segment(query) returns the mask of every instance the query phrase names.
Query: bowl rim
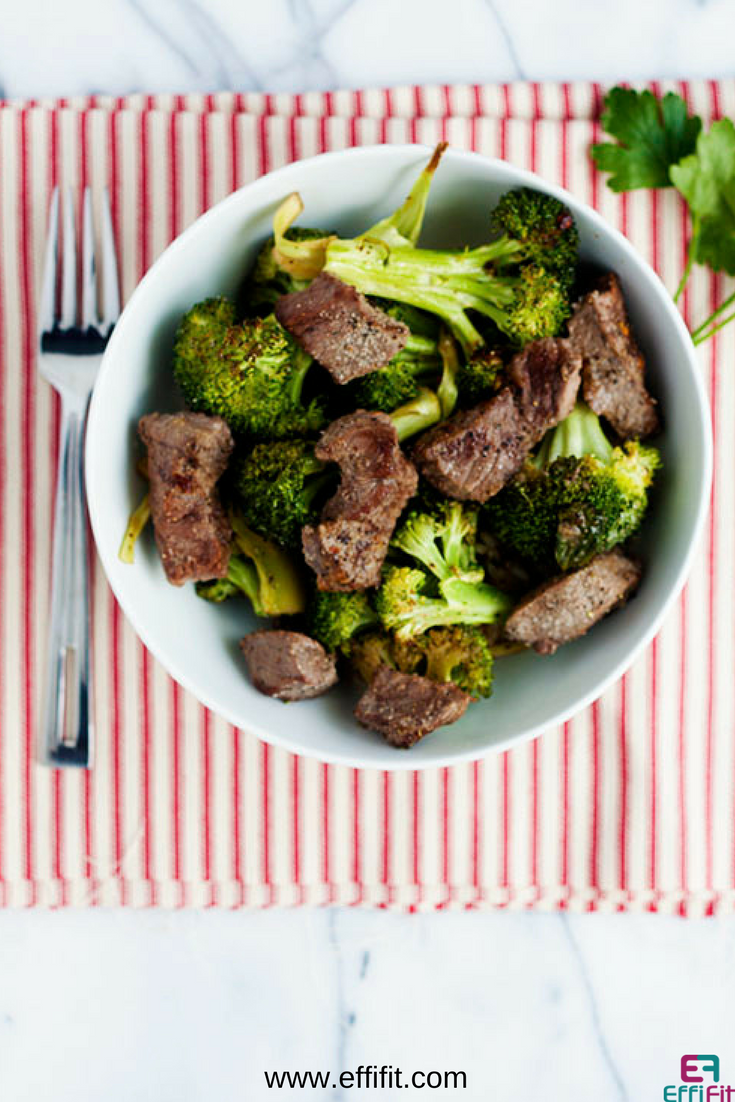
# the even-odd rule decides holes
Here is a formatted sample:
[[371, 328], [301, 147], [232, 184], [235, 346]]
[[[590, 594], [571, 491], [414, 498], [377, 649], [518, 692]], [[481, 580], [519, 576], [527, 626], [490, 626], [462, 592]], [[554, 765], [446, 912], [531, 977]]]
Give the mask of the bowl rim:
[[238, 205], [244, 192], [255, 197], [259, 191], [270, 192], [281, 176], [290, 176], [300, 166], [345, 159], [358, 160], [364, 157], [404, 157], [409, 151], [423, 157], [433, 148], [423, 143], [378, 143], [326, 152], [286, 164], [240, 187], [201, 214], [164, 249], [135, 287], [116, 324], [102, 359], [90, 403], [85, 438], [85, 479], [91, 527], [108, 584], [139, 639], [172, 678], [204, 705], [228, 722], [270, 744], [330, 764], [346, 765], [355, 768], [376, 768], [394, 772], [419, 771], [477, 761], [531, 741], [550, 728], [561, 725], [593, 703], [626, 672], [656, 634], [687, 579], [710, 506], [713, 460], [713, 440], [709, 402], [690, 332], [659, 275], [621, 232], [607, 222], [597, 211], [568, 191], [534, 172], [501, 159], [450, 146], [444, 155], [446, 159], [479, 162], [498, 173], [512, 175], [516, 186], [526, 186], [546, 192], [583, 214], [599, 234], [613, 239], [632, 262], [655, 287], [664, 315], [681, 340], [697, 398], [697, 418], [702, 444], [702, 467], [696, 512], [676, 576], [658, 610], [632, 648], [573, 705], [515, 735], [481, 748], [470, 747], [424, 761], [398, 752], [386, 742], [383, 761], [361, 761], [358, 753], [315, 751], [314, 747], [300, 742], [297, 730], [287, 735], [247, 722], [219, 702], [214, 703], [200, 687], [193, 684], [187, 674], [152, 643], [147, 627], [140, 622], [126, 595], [116, 588], [105, 543], [101, 536], [102, 519], [96, 507], [100, 488], [91, 455], [101, 403], [99, 383], [115, 356], [137, 304], [162, 266], [208, 228], [209, 222], [220, 216], [223, 209]]

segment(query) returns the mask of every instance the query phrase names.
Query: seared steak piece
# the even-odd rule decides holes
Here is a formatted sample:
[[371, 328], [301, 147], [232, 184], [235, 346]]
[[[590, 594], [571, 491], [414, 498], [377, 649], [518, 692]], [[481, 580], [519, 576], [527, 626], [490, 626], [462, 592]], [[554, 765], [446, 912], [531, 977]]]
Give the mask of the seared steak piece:
[[614, 608], [623, 603], [638, 586], [641, 576], [641, 565], [617, 550], [598, 556], [583, 568], [547, 581], [523, 599], [506, 622], [505, 635], [509, 640], [532, 647], [541, 654], [553, 654], [559, 646], [582, 636]]
[[275, 697], [283, 701], [292, 701], [312, 698], [323, 694], [338, 681], [335, 657], [327, 653], [322, 645], [312, 638], [295, 631], [265, 629], [254, 632], [244, 637], [240, 644], [251, 679], [256, 689], [263, 694]]
[[172, 414], [153, 413], [140, 418], [138, 433], [148, 450], [147, 464], [150, 483], [150, 502], [156, 542], [168, 581], [174, 585], [226, 576], [228, 570], [232, 532], [216, 491], [216, 483], [225, 470], [234, 445], [229, 427], [222, 418], [201, 413], [183, 412]]
[[515, 355], [508, 366], [508, 377], [517, 388], [516, 400], [520, 411], [527, 423], [535, 444], [547, 431], [569, 415], [574, 407], [580, 383], [581, 359], [578, 352], [567, 340], [548, 338], [533, 342]]
[[317, 588], [332, 591], [350, 591], [372, 587], [380, 583], [382, 565], [386, 555], [392, 529], [377, 529], [371, 522], [344, 518], [337, 518], [303, 528], [302, 543], [305, 559], [317, 575]]
[[569, 324], [570, 339], [577, 348], [583, 360], [583, 396], [595, 413], [606, 418], [622, 439], [642, 437], [654, 434], [660, 426], [655, 401], [647, 391], [644, 380], [645, 365], [643, 357], [630, 329], [620, 284], [615, 274], [610, 273], [601, 281], [598, 289], [592, 291], [576, 306]]
[[327, 428], [315, 448], [315, 455], [319, 460], [336, 462], [341, 467], [341, 480], [337, 493], [324, 505], [320, 524], [303, 528], [302, 541], [306, 561], [316, 573], [318, 588], [331, 591], [348, 591], [368, 588], [379, 584], [382, 565], [396, 521], [408, 501], [416, 491], [418, 479], [415, 469], [401, 452], [394, 423], [383, 413], [358, 411], [338, 419]]
[[292, 335], [304, 349], [328, 370], [337, 383], [342, 384], [382, 367], [404, 346], [409, 335], [409, 327], [372, 305], [362, 293], [328, 273], [322, 272], [305, 290], [285, 295], [278, 300], [275, 309], [277, 319]]
[[545, 339], [531, 343], [513, 358], [508, 369], [508, 377], [513, 385], [504, 387], [498, 394], [467, 411], [462, 411], [422, 435], [414, 449], [413, 456], [422, 475], [439, 490], [452, 498], [484, 502], [496, 494], [521, 468], [529, 452], [547, 431], [572, 411], [579, 385], [580, 359], [566, 340]]
[[530, 448], [527, 424], [516, 403], [513, 391], [505, 386], [497, 395], [469, 410], [459, 412], [421, 436], [413, 451], [413, 457], [420, 472], [433, 486], [452, 498], [484, 502], [500, 490], [521, 467]]
[[419, 675], [407, 674], [382, 666], [357, 704], [354, 714], [363, 726], [381, 732], [391, 745], [401, 748], [409, 748], [424, 736], [439, 727], [456, 722], [466, 710], [472, 698], [453, 683], [440, 683]]

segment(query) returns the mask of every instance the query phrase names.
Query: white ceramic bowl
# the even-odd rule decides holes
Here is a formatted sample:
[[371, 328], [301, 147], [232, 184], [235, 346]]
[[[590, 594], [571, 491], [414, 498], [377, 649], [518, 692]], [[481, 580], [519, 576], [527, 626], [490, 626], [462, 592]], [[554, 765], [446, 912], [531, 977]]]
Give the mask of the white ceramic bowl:
[[117, 550], [131, 508], [143, 491], [134, 469], [137, 419], [145, 412], [179, 407], [169, 367], [172, 338], [179, 318], [193, 303], [215, 293], [232, 293], [270, 227], [274, 210], [285, 195], [297, 189], [305, 201], [304, 223], [351, 234], [376, 221], [400, 203], [430, 151], [418, 146], [379, 146], [330, 153], [284, 167], [236, 192], [200, 218], [169, 247], [145, 276], [125, 309], [107, 349], [92, 400], [87, 435], [86, 475], [90, 515], [99, 553], [117, 599], [143, 641], [174, 678], [227, 720], [290, 750], [334, 762], [392, 769], [417, 769], [477, 758], [533, 737], [584, 707], [620, 676], [654, 634], [684, 581], [707, 506], [711, 469], [710, 417], [689, 335], [663, 284], [622, 235], [611, 229], [593, 210], [532, 174], [475, 154], [447, 151], [433, 185], [422, 243], [451, 247], [486, 240], [489, 211], [504, 190], [526, 184], [555, 194], [571, 207], [580, 229], [582, 257], [620, 275], [635, 331], [647, 355], [650, 384], [660, 400], [665, 427], [661, 441], [664, 463], [640, 543], [646, 571], [638, 596], [580, 640], [550, 658], [528, 653], [497, 662], [494, 697], [471, 706], [461, 722], [432, 734], [407, 753], [390, 748], [379, 735], [359, 728], [352, 715], [354, 692], [339, 688], [319, 699], [287, 706], [257, 693], [249, 682], [238, 649], [238, 639], [256, 625], [242, 601], [215, 607], [197, 598], [191, 585], [179, 590], [166, 583], [150, 534], [140, 544], [133, 567], [118, 562]]

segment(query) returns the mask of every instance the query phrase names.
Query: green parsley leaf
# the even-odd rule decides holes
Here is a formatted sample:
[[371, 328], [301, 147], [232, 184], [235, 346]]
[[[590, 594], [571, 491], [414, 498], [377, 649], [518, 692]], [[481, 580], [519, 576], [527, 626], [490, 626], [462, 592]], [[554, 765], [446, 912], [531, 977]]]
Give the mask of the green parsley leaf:
[[708, 133], [699, 135], [696, 145], [696, 151], [671, 169], [671, 180], [688, 203], [693, 217], [692, 247], [694, 260], [717, 271], [724, 271], [735, 276], [735, 127], [730, 119], [723, 119], [712, 124]]
[[600, 170], [612, 173], [607, 185], [614, 191], [621, 192], [639, 188], [655, 188], [671, 186], [670, 168], [693, 151], [702, 125], [699, 116], [689, 116], [685, 100], [670, 91], [660, 100], [651, 92], [615, 87], [607, 94], [602, 122], [604, 129], [619, 142], [593, 145], [591, 154]]

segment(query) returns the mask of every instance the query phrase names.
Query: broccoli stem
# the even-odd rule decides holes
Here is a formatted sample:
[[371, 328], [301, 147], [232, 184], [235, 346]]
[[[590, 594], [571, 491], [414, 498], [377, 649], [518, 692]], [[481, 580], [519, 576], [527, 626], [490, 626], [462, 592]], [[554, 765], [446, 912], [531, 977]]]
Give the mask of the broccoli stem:
[[436, 341], [431, 338], [410, 333], [405, 345], [397, 355], [402, 358], [410, 353], [411, 358], [418, 357], [435, 358], [438, 352], [438, 346]]
[[604, 433], [598, 417], [584, 402], [579, 401], [571, 413], [558, 426], [548, 432], [534, 461], [539, 470], [544, 468], [560, 457], [574, 457], [581, 458], [586, 455], [591, 455], [606, 463], [610, 461], [613, 449]]
[[261, 618], [269, 615], [264, 609], [261, 601], [258, 574], [254, 563], [236, 555], [232, 555], [228, 566], [227, 579], [245, 594], [251, 602], [255, 614]]
[[134, 564], [134, 551], [137, 540], [144, 529], [150, 517], [150, 507], [149, 494], [147, 493], [130, 516], [118, 553], [118, 559], [127, 565]]
[[250, 596], [256, 615], [267, 616], [293, 615], [304, 611], [306, 604], [306, 593], [302, 579], [290, 557], [277, 545], [254, 532], [245, 525], [240, 515], [233, 510], [230, 514], [230, 521], [238, 550], [252, 562], [257, 587], [252, 597], [253, 575], [249, 569], [241, 574], [242, 587]]
[[364, 236], [390, 242], [403, 240], [415, 244], [418, 240], [423, 222], [428, 197], [434, 174], [447, 147], [447, 142], [441, 142], [436, 146], [429, 162], [415, 182], [406, 200], [394, 213], [377, 223], [367, 230]]
[[471, 309], [488, 316], [500, 326], [506, 320], [503, 308], [512, 302], [516, 280], [508, 278], [499, 279], [486, 270], [491, 263], [510, 261], [520, 249], [516, 242], [505, 239], [464, 252], [444, 252], [401, 245], [390, 247], [385, 243], [361, 239], [346, 240], [334, 239], [327, 249], [325, 270], [364, 293], [388, 298], [429, 311], [441, 317], [461, 344], [467, 355], [484, 344], [484, 340], [465, 312]]
[[300, 404], [302, 392], [306, 376], [313, 362], [312, 357], [302, 349], [298, 347], [293, 359], [293, 370], [286, 389], [288, 396], [295, 406]]
[[447, 627], [459, 624], [478, 625], [493, 623], [510, 611], [513, 602], [490, 586], [458, 582], [452, 591], [451, 602], [439, 599], [424, 599], [413, 608], [404, 621], [393, 628], [398, 639], [409, 639], [416, 635], [420, 635], [432, 627]]
[[422, 386], [415, 398], [394, 410], [388, 415], [395, 425], [399, 441], [403, 441], [427, 429], [439, 421], [442, 415], [441, 405], [438, 396], [432, 391]]
[[446, 683], [452, 680], [452, 671], [463, 661], [464, 655], [460, 647], [452, 649], [427, 648], [425, 676], [433, 680]]
[[453, 412], [457, 402], [458, 394], [457, 377], [460, 365], [455, 342], [449, 333], [443, 330], [438, 344], [443, 364], [443, 370], [441, 380], [437, 392], [441, 408], [442, 419], [447, 418]]

